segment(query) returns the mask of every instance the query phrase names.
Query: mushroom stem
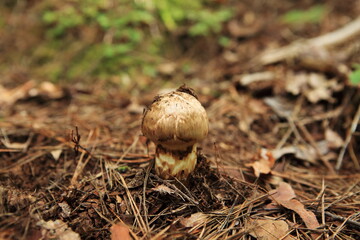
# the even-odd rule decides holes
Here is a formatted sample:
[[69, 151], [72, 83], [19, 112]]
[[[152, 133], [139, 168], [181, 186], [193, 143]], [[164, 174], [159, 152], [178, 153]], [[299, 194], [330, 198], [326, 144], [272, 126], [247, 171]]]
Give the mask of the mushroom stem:
[[168, 179], [174, 177], [178, 178], [178, 179], [182, 180], [186, 179], [189, 174], [193, 171], [196, 165], [197, 161], [197, 142], [195, 144], [182, 151], [180, 150], [170, 150], [165, 148], [159, 144], [156, 146], [155, 169], [158, 175], [164, 179]]

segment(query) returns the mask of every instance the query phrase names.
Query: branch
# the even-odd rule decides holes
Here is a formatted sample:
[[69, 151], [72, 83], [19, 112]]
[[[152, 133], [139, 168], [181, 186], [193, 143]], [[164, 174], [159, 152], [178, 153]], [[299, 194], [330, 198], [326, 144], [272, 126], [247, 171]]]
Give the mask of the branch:
[[360, 17], [349, 23], [341, 28], [327, 34], [310, 39], [306, 40], [297, 41], [287, 46], [276, 49], [265, 51], [254, 61], [261, 64], [266, 65], [286, 60], [291, 59], [295, 57], [304, 52], [310, 51], [308, 50], [314, 47], [323, 48], [327, 48], [343, 43], [356, 35], [360, 34]]

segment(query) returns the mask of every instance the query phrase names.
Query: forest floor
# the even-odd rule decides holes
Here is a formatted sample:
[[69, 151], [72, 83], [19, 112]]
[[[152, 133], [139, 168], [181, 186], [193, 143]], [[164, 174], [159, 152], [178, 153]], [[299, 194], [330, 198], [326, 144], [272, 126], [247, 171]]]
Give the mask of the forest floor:
[[153, 169], [155, 146], [140, 133], [143, 110], [161, 90], [158, 83], [137, 94], [112, 88], [102, 81], [88, 85], [83, 83], [61, 86], [46, 82], [38, 83], [16, 72], [0, 81], [0, 239], [250, 239], [360, 239], [360, 133], [358, 124], [360, 116], [360, 88], [351, 83], [348, 76], [354, 62], [360, 63], [360, 24], [359, 20], [360, 4], [355, 1], [327, 1], [332, 10], [320, 24], [304, 24], [292, 31], [274, 20], [281, 1], [250, 1], [236, 5], [238, 15], [225, 26], [232, 42], [222, 49], [212, 49], [209, 42], [201, 42], [192, 48], [198, 48], [205, 53], [197, 62], [191, 75], [184, 76], [176, 70], [177, 62], [162, 66], [163, 79], [179, 79], [172, 84], [185, 83], [196, 91], [200, 101], [206, 109], [210, 123], [209, 135], [200, 145], [198, 164], [186, 183], [158, 178]]

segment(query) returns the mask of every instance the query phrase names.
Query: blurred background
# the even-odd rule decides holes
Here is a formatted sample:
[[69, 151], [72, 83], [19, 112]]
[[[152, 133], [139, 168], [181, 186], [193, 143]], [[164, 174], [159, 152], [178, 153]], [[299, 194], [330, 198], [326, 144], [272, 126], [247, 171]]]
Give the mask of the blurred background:
[[16, 85], [30, 79], [63, 84], [78, 82], [89, 84], [103, 80], [108, 85], [126, 90], [145, 89], [150, 85], [173, 86], [198, 78], [216, 81], [226, 78], [228, 73], [224, 68], [248, 62], [261, 50], [290, 42], [297, 38], [313, 37], [329, 30], [334, 30], [359, 14], [360, 2], [351, 0], [339, 1], [311, 1], [307, 0], [297, 1], [261, 1], [201, 0], [197, 1], [187, 0], [70, 0], [63, 1], [50, 0], [2, 0], [0, 4], [0, 63], [1, 83], [8, 85]]
[[[61, 85], [80, 84], [93, 86], [100, 82], [102, 87], [106, 86], [136, 94], [151, 87], [160, 88], [178, 86], [183, 83], [199, 86], [230, 79], [235, 74], [255, 70], [247, 63], [263, 50], [287, 44], [297, 39], [314, 37], [343, 25], [359, 15], [360, 9], [360, 2], [350, 0], [312, 1], [306, 0], [298, 1], [286, 0], [278, 1], [246, 0], [242, 1], [222, 0], [86, 0], [79, 1], [75, 0], [59, 1], [55, 0], [1, 0], [0, 8], [0, 85], [11, 88], [32, 79], [37, 82], [46, 81]], [[357, 62], [348, 58], [350, 64]]]

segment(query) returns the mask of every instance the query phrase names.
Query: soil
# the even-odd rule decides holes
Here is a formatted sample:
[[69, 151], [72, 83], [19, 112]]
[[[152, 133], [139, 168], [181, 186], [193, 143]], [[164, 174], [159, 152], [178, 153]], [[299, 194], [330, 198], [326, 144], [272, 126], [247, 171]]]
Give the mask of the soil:
[[[287, 227], [285, 239], [360, 239], [360, 145], [359, 122], [360, 88], [349, 81], [348, 75], [353, 63], [360, 63], [359, 35], [327, 49], [324, 58], [319, 59], [324, 49], [306, 51], [301, 54], [268, 64], [262, 64], [258, 59], [267, 49], [276, 49], [302, 39], [310, 39], [340, 28], [360, 15], [360, 5], [357, 1], [345, 0], [324, 1], [330, 10], [321, 23], [300, 25], [292, 29], [276, 20], [278, 16], [294, 8], [306, 8], [313, 5], [315, 1], [294, 1], [255, 1], [229, 2], [236, 10], [236, 17], [225, 26], [224, 32], [231, 40], [228, 46], [220, 47], [214, 43], [216, 39], [198, 39], [198, 43], [191, 47], [187, 38], [177, 40], [187, 57], [194, 61], [194, 70], [190, 76], [176, 71], [169, 76], [163, 76], [162, 83], [175, 88], [185, 83], [194, 90], [207, 111], [210, 123], [209, 135], [200, 145], [197, 167], [185, 182], [160, 179], [153, 170], [155, 146], [142, 135], [140, 128], [143, 111], [160, 91], [161, 84], [152, 79], [145, 80], [154, 84], [145, 90], [121, 90], [101, 81], [88, 85], [80, 82], [69, 85], [54, 85], [49, 89], [19, 73], [6, 76], [0, 86], [4, 86], [0, 111], [0, 239], [86, 239], [276, 239], [269, 230], [264, 235], [256, 230], [262, 227], [253, 221], [259, 220], [284, 221]], [[282, 182], [288, 183], [296, 196], [286, 200], [296, 199], [303, 208], [299, 210], [271, 197], [272, 191], [278, 190]], [[116, 238], [114, 227], [120, 222], [126, 231]], [[245, 83], [245, 77], [252, 78], [254, 73], [265, 73], [260, 79]], [[308, 64], [309, 57], [320, 64]], [[317, 84], [303, 82], [312, 79]], [[63, 228], [57, 227], [56, 220]]]

